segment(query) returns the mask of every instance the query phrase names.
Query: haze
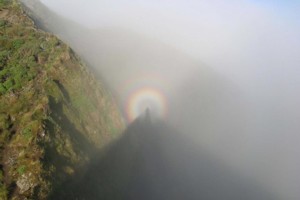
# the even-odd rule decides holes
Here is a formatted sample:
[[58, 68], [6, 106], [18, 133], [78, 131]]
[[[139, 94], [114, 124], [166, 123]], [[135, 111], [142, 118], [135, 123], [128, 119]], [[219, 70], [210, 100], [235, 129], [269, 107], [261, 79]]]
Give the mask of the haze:
[[[146, 85], [159, 88], [167, 98], [168, 114], [165, 119], [167, 123], [184, 133], [190, 140], [195, 142], [238, 172], [255, 180], [282, 199], [296, 200], [300, 199], [300, 159], [300, 122], [300, 93], [300, 22], [300, 1], [248, 1], [194, 0], [186, 1], [176, 0], [168, 1], [122, 0], [118, 1], [98, 0], [41, 0], [45, 5], [58, 14], [70, 20], [52, 22], [52, 31], [68, 43], [101, 74], [109, 87], [111, 87], [125, 114], [128, 91], [134, 87]], [[79, 26], [70, 25], [72, 21], [76, 22]], [[73, 28], [82, 26], [84, 29]]]

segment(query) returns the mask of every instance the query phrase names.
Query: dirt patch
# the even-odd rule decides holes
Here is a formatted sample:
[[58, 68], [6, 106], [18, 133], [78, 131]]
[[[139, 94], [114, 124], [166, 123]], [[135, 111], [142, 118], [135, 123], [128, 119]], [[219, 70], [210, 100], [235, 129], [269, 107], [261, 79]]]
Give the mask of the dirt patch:
[[8, 15], [9, 11], [10, 10], [2, 9], [4, 10], [0, 10], [0, 18], [2, 19], [6, 17]]

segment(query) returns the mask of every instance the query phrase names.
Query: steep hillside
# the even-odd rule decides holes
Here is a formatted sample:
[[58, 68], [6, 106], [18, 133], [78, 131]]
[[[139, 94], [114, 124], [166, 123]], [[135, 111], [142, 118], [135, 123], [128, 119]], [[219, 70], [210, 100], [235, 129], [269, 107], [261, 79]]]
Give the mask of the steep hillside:
[[118, 109], [111, 96], [80, 61], [68, 46], [52, 35], [36, 29], [32, 20], [25, 15], [18, 1], [0, 0], [0, 199], [46, 199], [64, 180], [83, 169], [92, 155], [99, 152], [117, 136], [123, 127], [122, 120]]

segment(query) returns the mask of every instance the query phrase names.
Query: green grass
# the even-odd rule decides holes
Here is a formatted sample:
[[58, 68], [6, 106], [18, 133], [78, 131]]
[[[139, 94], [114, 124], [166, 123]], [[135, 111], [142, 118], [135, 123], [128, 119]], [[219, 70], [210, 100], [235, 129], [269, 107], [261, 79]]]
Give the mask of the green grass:
[[8, 129], [11, 123], [10, 124], [9, 116], [5, 114], [1, 114], [0, 112], [0, 127], [3, 129]]
[[83, 94], [79, 93], [71, 97], [73, 98], [71, 100], [73, 105], [76, 109], [81, 109], [83, 113], [94, 111], [92, 110], [96, 110], [96, 108], [94, 104], [90, 101], [89, 97], [84, 95], [84, 92], [81, 93]]
[[0, 0], [0, 8], [5, 6], [9, 4], [9, 0]]
[[[0, 133], [0, 157], [3, 164], [4, 174], [0, 169], [0, 199], [6, 200], [9, 185], [16, 182], [25, 173], [31, 173], [36, 186], [22, 195], [27, 199], [46, 199], [54, 185], [59, 185], [74, 172], [76, 174], [77, 167], [86, 164], [89, 157], [90, 149], [99, 149], [110, 141], [110, 135], [121, 129], [121, 117], [115, 113], [119, 111], [110, 98], [97, 83], [93, 76], [89, 74], [87, 69], [76, 57], [69, 47], [54, 36], [38, 30], [32, 26], [29, 19], [25, 17], [16, 0], [0, 0], [0, 8], [10, 10], [6, 19], [0, 19]], [[18, 199], [19, 195], [17, 190], [11, 194], [11, 199]], [[95, 93], [102, 94], [95, 97]], [[104, 138], [101, 134], [106, 134]]]
[[7, 200], [8, 198], [7, 197], [8, 193], [7, 189], [3, 183], [0, 183], [0, 199], [3, 200]]
[[0, 83], [0, 94], [4, 94], [8, 91], [7, 90], [4, 85]]
[[20, 48], [24, 43], [24, 40], [22, 39], [17, 39], [13, 41], [12, 44], [13, 48], [16, 50]]
[[24, 137], [26, 140], [30, 140], [33, 136], [32, 132], [31, 127], [28, 127], [24, 129], [22, 133]]
[[3, 200], [7, 200], [7, 193], [8, 193], [6, 188], [3, 182], [4, 174], [3, 176], [3, 172], [4, 171], [0, 170], [0, 199]]
[[18, 167], [17, 170], [17, 171], [19, 175], [23, 175], [26, 171], [26, 166], [24, 165], [22, 165]]
[[[36, 45], [35, 42], [31, 42], [27, 43], [25, 47], [23, 47], [24, 41], [23, 39], [10, 39], [12, 40], [7, 39], [7, 40], [3, 45], [13, 49], [11, 50], [4, 50], [0, 51], [0, 69], [3, 68], [0, 72], [0, 94], [4, 94], [8, 91], [13, 90], [17, 90], [26, 85], [30, 81], [36, 77], [37, 73], [38, 64], [36, 62], [34, 55], [37, 51], [27, 50]], [[36, 49], [35, 47], [31, 49]]]

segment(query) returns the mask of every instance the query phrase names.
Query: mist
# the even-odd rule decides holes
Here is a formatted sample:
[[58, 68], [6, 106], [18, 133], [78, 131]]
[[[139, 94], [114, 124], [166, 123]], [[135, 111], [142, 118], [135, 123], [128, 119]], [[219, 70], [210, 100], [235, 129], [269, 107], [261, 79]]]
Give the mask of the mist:
[[[104, 0], [99, 1], [93, 0], [40, 0], [51, 12], [37, 12], [44, 26], [69, 44], [101, 77], [114, 94], [121, 107], [125, 120], [130, 124], [131, 120], [128, 116], [128, 100], [134, 91], [146, 87], [155, 88], [165, 99], [166, 105], [161, 106], [159, 100], [143, 100], [142, 105], [133, 111], [135, 118], [149, 106], [170, 126], [182, 134], [190, 141], [200, 146], [216, 158], [239, 174], [248, 177], [281, 199], [298, 200], [300, 196], [299, 186], [300, 182], [300, 149], [299, 145], [300, 141], [300, 93], [300, 26], [299, 15], [300, 1], [258, 1], [254, 0], [242, 1], [201, 0], [181, 1], [163, 1], [123, 0], [116, 2]], [[161, 107], [165, 107], [165, 113], [160, 114]]]

